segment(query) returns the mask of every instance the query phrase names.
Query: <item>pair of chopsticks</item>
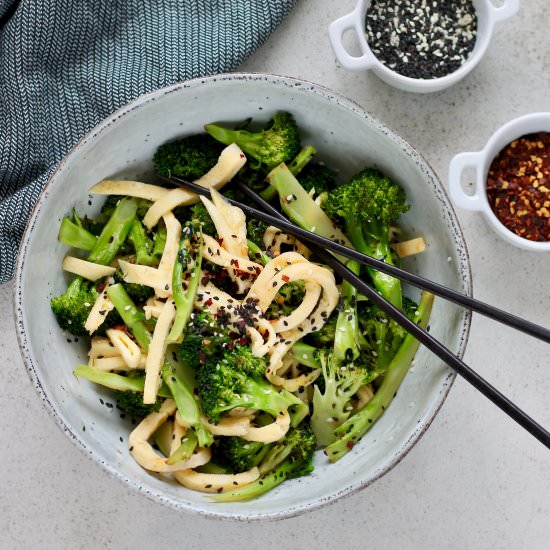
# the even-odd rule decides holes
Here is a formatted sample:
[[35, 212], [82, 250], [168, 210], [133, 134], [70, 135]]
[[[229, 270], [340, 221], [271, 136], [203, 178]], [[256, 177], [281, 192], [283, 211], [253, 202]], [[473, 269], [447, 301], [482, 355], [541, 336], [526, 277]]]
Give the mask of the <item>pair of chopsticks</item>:
[[[418, 287], [544, 341], [550, 343], [550, 330], [460, 293], [444, 286], [354, 250], [296, 226], [260, 196], [243, 183], [234, 180], [234, 185], [262, 209], [260, 210], [234, 200], [226, 198], [231, 204], [242, 209], [245, 214], [273, 226], [306, 243], [322, 262], [330, 266], [336, 273], [349, 282], [397, 323], [411, 334], [437, 356], [545, 446], [550, 449], [550, 433], [487, 381], [455, 355], [439, 341], [412, 321], [354, 273], [343, 263], [326, 250], [327, 249]], [[187, 189], [197, 194], [210, 198], [210, 191], [203, 187], [176, 177], [164, 178], [170, 183]]]

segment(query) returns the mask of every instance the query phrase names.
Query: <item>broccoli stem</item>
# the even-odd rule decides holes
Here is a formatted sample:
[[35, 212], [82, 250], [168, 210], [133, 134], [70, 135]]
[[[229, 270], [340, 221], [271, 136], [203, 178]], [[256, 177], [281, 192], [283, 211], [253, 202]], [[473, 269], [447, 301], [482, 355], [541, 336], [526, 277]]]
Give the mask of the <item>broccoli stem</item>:
[[247, 244], [248, 244], [249, 256], [252, 260], [257, 262], [258, 260], [265, 265], [272, 259], [257, 245], [248, 239]]
[[183, 439], [179, 447], [169, 457], [167, 461], [169, 465], [175, 464], [183, 460], [188, 460], [191, 456], [196, 448], [198, 443], [197, 437], [193, 431], [189, 431]]
[[[347, 281], [342, 282], [342, 310], [339, 312], [336, 323], [334, 343], [334, 353], [335, 359], [338, 364], [357, 359], [361, 352], [360, 348], [364, 341], [360, 331], [357, 313], [356, 304], [357, 291], [355, 287]], [[355, 261], [349, 261], [347, 265], [350, 270], [357, 275], [360, 273], [360, 264]]]
[[[278, 192], [283, 212], [293, 221], [301, 227], [337, 242], [350, 246], [350, 242], [346, 236], [330, 219], [305, 190], [283, 162], [268, 174], [267, 178], [270, 183]], [[345, 258], [340, 258], [345, 262]]]
[[73, 222], [67, 216], [62, 220], [58, 236], [58, 241], [66, 245], [88, 251], [93, 249], [98, 238], [81, 226]]
[[258, 497], [268, 492], [276, 487], [293, 474], [294, 466], [290, 461], [286, 461], [270, 473], [247, 485], [232, 491], [218, 494], [212, 497], [216, 502], [233, 502], [250, 500]]
[[107, 287], [107, 294], [124, 322], [129, 328], [139, 344], [147, 352], [151, 339], [151, 335], [145, 323], [145, 316], [143, 312], [138, 309], [124, 288], [121, 283], [112, 285]]
[[193, 427], [198, 439], [199, 446], [204, 447], [210, 446], [214, 440], [213, 435], [203, 426], [200, 416], [200, 410], [192, 388], [187, 385], [183, 378], [179, 376], [175, 369], [169, 364], [165, 364], [161, 372], [163, 380], [170, 390], [172, 394], [177, 407], [184, 423]]
[[[145, 381], [143, 377], [137, 378], [133, 378], [110, 372], [107, 372], [82, 364], [77, 366], [73, 372], [75, 376], [83, 378], [89, 381], [117, 391], [129, 391], [143, 394]], [[166, 385], [162, 385], [159, 390], [158, 395], [167, 398], [171, 398], [172, 394]]]
[[132, 224], [128, 237], [134, 247], [136, 255], [136, 263], [143, 265], [153, 266], [158, 264], [157, 258], [153, 253], [153, 249], [154, 247], [153, 242], [147, 235], [144, 227], [140, 220], [136, 219]]
[[[346, 219], [346, 232], [350, 238], [353, 245], [358, 251], [375, 258], [383, 260], [388, 264], [393, 265], [392, 255], [387, 236], [387, 229], [378, 228], [377, 233], [380, 238], [375, 239], [373, 238], [367, 239], [364, 234], [361, 222], [355, 219]], [[397, 279], [374, 269], [368, 268], [367, 270], [376, 288], [380, 294], [396, 307], [402, 310], [402, 289], [400, 281]]]
[[[361, 439], [380, 417], [391, 403], [397, 391], [408, 371], [420, 344], [413, 336], [408, 333], [386, 371], [383, 381], [373, 398], [364, 407], [335, 430], [338, 439], [325, 448], [325, 452], [331, 462], [335, 462], [344, 456]], [[420, 327], [426, 328], [430, 317], [434, 296], [427, 292], [423, 292], [418, 309], [418, 323]]]
[[188, 239], [182, 239], [178, 256], [174, 266], [172, 281], [173, 296], [176, 307], [176, 316], [172, 327], [167, 339], [167, 343], [181, 343], [183, 339], [183, 334], [193, 309], [196, 296], [198, 291], [201, 276], [203, 239], [201, 231], [198, 243], [198, 249], [190, 275], [188, 282], [187, 290], [183, 290], [183, 283], [184, 273], [187, 267], [187, 263], [191, 260], [190, 253], [190, 243]]
[[[300, 152], [287, 167], [293, 175], [296, 176], [303, 170], [317, 152], [313, 146], [307, 146], [300, 151]], [[270, 183], [260, 194], [265, 200], [270, 201], [277, 195], [277, 190]]]
[[305, 146], [300, 152], [288, 165], [289, 169], [294, 176], [297, 176], [305, 167], [310, 161], [317, 152], [314, 146]]
[[111, 217], [104, 227], [88, 257], [88, 261], [104, 265], [109, 265], [115, 258], [119, 249], [126, 239], [136, 217], [137, 203], [136, 199], [122, 198], [117, 205]]
[[301, 364], [308, 367], [313, 368], [320, 368], [320, 363], [317, 357], [317, 348], [299, 341], [294, 344], [291, 349], [290, 352], [293, 358]]

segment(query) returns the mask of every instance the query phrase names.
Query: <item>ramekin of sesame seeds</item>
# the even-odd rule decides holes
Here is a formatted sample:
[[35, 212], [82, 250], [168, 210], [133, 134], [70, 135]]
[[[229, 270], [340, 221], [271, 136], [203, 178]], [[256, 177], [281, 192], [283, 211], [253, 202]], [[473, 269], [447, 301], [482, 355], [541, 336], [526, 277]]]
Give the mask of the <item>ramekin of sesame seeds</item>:
[[[451, 196], [456, 205], [467, 210], [481, 212], [492, 227], [508, 242], [524, 249], [550, 252], [550, 112], [530, 114], [513, 120], [495, 132], [483, 150], [475, 153], [461, 153], [451, 160], [449, 172], [449, 184]], [[463, 186], [463, 173], [468, 168], [475, 170], [474, 190], [468, 193]]]
[[[329, 28], [329, 36], [338, 61], [345, 68], [351, 70], [371, 70], [386, 83], [408, 92], [425, 93], [440, 91], [460, 81], [478, 64], [488, 47], [496, 23], [513, 16], [519, 10], [519, 0], [505, 0], [500, 7], [495, 7], [491, 0], [359, 0], [353, 12], [333, 22]], [[343, 36], [349, 31], [355, 32], [362, 55], [352, 56], [343, 44]]]

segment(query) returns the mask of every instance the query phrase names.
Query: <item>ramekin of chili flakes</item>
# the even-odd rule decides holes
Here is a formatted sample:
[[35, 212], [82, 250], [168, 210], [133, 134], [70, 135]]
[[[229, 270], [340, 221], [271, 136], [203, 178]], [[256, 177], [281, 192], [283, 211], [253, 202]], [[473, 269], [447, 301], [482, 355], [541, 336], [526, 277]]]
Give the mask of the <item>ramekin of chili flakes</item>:
[[540, 132], [523, 136], [509, 143], [494, 159], [487, 174], [486, 191], [489, 205], [496, 216], [505, 227], [520, 237], [533, 241], [546, 242], [550, 241], [550, 132]]

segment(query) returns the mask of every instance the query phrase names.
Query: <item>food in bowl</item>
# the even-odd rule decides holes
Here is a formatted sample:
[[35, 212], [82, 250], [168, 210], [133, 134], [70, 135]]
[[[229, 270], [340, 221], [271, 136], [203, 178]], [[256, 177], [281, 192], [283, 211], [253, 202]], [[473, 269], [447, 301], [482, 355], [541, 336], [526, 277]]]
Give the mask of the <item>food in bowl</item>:
[[[131, 455], [147, 471], [170, 475], [185, 487], [208, 493], [221, 502], [256, 498], [290, 478], [310, 474], [315, 447], [323, 448], [330, 461], [337, 461], [350, 450], [390, 406], [419, 344], [346, 282], [339, 281], [302, 243], [274, 228], [248, 218], [216, 191], [237, 176], [267, 197], [275, 199], [284, 213], [300, 226], [389, 262], [424, 251], [422, 238], [398, 243], [397, 219], [408, 210], [404, 189], [375, 169], [366, 167], [344, 184], [336, 185], [336, 172], [314, 159], [315, 147], [301, 147], [298, 128], [291, 114], [277, 112], [266, 129], [254, 131], [242, 126], [235, 130], [209, 123], [206, 134], [194, 135], [160, 146], [154, 158], [157, 173], [192, 179], [211, 190], [212, 201], [185, 191], [135, 181], [105, 180], [94, 186], [90, 192], [110, 196], [95, 219], [82, 218], [75, 212], [62, 220], [58, 240], [87, 254], [86, 260], [72, 253], [63, 260], [63, 268], [76, 276], [62, 295], [52, 298], [51, 305], [60, 327], [77, 336], [90, 335], [89, 364], [76, 366], [76, 376], [114, 390], [120, 412], [140, 420], [127, 439]], [[429, 320], [433, 297], [424, 293], [418, 304], [403, 295], [400, 281], [371, 270], [362, 272], [385, 298], [425, 328]], [[353, 261], [347, 265], [359, 274], [362, 268]], [[238, 190], [227, 191], [238, 199]]]

